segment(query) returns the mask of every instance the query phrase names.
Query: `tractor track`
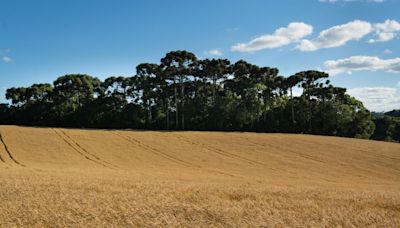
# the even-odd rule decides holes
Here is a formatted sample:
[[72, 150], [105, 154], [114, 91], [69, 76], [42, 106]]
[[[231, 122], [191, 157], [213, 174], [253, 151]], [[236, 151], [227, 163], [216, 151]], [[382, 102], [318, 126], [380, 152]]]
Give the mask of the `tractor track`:
[[190, 163], [169, 155], [157, 149], [140, 142], [140, 141], [130, 136], [125, 136], [121, 134], [115, 133], [113, 134], [115, 134], [129, 142], [146, 150], [156, 155], [167, 159], [176, 163], [184, 165], [187, 167], [192, 167], [200, 169], [213, 173], [227, 176], [229, 177], [243, 179], [243, 177], [242, 177], [222, 171], [218, 170], [214, 170]]
[[175, 157], [165, 153], [157, 149], [145, 144], [134, 138], [130, 136], [125, 136], [121, 134], [115, 133], [113, 134], [115, 134], [129, 142], [146, 150], [158, 156], [160, 156], [166, 159], [185, 166], [190, 167], [201, 168], [201, 166], [198, 166], [187, 162]]
[[0, 162], [1, 160], [4, 164], [5, 162], [5, 161], [1, 155], [0, 156]]
[[[70, 147], [80, 155], [86, 159], [97, 164], [107, 168], [114, 169], [114, 168], [108, 166], [88, 156], [82, 152], [78, 149], [70, 142], [60, 133], [57, 130], [53, 128], [53, 130], [56, 134], [60, 138]], [[58, 130], [62, 131], [59, 129], [58, 129]]]
[[[317, 159], [309, 155], [303, 154], [301, 154], [289, 148], [285, 150], [295, 155], [304, 159], [312, 160], [312, 161], [320, 163], [325, 163], [324, 161]], [[244, 139], [251, 144], [264, 147], [270, 147], [278, 150], [282, 150], [283, 149], [278, 146], [277, 146], [265, 143], [259, 143], [252, 141], [249, 139], [245, 137], [239, 136]]]
[[[4, 140], [4, 139], [1, 133], [0, 134], [0, 140], [4, 147], [4, 148], [6, 151], [11, 160], [18, 165], [23, 167], [27, 167], [26, 166], [15, 159], [12, 154]], [[4, 159], [2, 158], [1, 160], [5, 163]]]
[[104, 163], [110, 166], [114, 166], [113, 167], [118, 169], [120, 168], [115, 165], [109, 162], [104, 160], [92, 153], [91, 153], [83, 147], [70, 136], [64, 131], [61, 129], [59, 129], [62, 134], [64, 135], [79, 148], [87, 154], [91, 155], [93, 157], [100, 162]]
[[263, 166], [267, 166], [267, 165], [261, 162], [255, 161], [251, 159], [246, 158], [242, 156], [231, 153], [214, 147], [203, 143], [194, 141], [189, 139], [184, 136], [178, 135], [179, 134], [174, 134], [177, 138], [185, 141], [191, 144], [203, 147], [210, 151], [218, 154], [231, 159], [237, 160], [241, 160], [248, 163], [253, 164], [253, 165], [256, 164]]

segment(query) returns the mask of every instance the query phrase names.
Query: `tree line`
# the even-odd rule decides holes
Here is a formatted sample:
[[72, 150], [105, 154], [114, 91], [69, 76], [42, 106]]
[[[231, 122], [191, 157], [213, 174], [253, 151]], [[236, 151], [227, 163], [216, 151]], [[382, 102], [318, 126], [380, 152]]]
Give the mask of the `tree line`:
[[[131, 77], [117, 76], [110, 77], [102, 81], [97, 78], [84, 74], [70, 74], [59, 77], [52, 83], [34, 84], [29, 87], [7, 88], [6, 97], [11, 104], [0, 104], [0, 124], [10, 124], [44, 126], [55, 126], [85, 128], [122, 128], [172, 130], [208, 130], [231, 131], [280, 132], [343, 136], [347, 137], [370, 138], [374, 132], [375, 126], [370, 113], [361, 102], [346, 94], [346, 89], [334, 86], [330, 83], [328, 73], [312, 70], [299, 72], [288, 77], [281, 76], [277, 68], [256, 66], [243, 60], [232, 63], [226, 59], [198, 59], [194, 54], [187, 51], [173, 51], [168, 53], [157, 63], [141, 63], [136, 68], [136, 75]], [[294, 97], [295, 88], [301, 88], [302, 94]]]
[[400, 142], [400, 110], [394, 110], [384, 113], [372, 113], [373, 117], [373, 120], [375, 124], [375, 130], [372, 136], [371, 137], [372, 139], [388, 141], [395, 142]]

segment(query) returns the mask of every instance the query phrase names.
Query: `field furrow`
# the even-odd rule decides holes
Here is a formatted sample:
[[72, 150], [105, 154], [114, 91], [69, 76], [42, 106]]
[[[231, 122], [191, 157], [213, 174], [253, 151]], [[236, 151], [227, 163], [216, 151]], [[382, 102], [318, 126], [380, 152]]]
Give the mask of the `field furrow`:
[[[0, 132], [0, 140], [4, 148], [4, 149], [7, 153], [10, 159], [16, 164], [20, 166], [24, 167], [26, 166], [20, 163], [20, 162], [15, 159], [10, 150], [5, 142], [2, 134]], [[0, 159], [4, 162], [5, 160], [2, 159], [4, 158]]]

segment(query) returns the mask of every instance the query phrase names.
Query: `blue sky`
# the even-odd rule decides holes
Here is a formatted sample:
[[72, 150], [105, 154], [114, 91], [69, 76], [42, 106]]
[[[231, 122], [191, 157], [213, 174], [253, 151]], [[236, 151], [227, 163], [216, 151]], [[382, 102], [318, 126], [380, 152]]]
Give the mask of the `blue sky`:
[[5, 89], [14, 86], [26, 86], [40, 82], [51, 82], [59, 76], [69, 73], [86, 73], [101, 79], [117, 75], [130, 76], [135, 74], [135, 65], [144, 62], [158, 62], [167, 51], [185, 49], [194, 53], [200, 58], [215, 57], [227, 58], [233, 61], [242, 59], [261, 66], [279, 67], [281, 75], [288, 76], [299, 71], [311, 69], [325, 70], [332, 74], [331, 80], [334, 85], [348, 88], [350, 94], [362, 100], [369, 109], [376, 111], [389, 110], [400, 107], [400, 0], [295, 0], [267, 1], [257, 0], [155, 1], [149, 0], [143, 1], [61, 0], [0, 0], [0, 102], [5, 102]]

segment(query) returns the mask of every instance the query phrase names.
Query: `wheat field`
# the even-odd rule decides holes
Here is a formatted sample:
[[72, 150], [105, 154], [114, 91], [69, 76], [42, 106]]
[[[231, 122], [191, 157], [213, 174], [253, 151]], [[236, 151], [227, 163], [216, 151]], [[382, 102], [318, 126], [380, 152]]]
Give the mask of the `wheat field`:
[[93, 130], [0, 126], [0, 227], [7, 227], [372, 227], [400, 227], [400, 144], [334, 137], [286, 134], [207, 132], [175, 132], [119, 130]]

